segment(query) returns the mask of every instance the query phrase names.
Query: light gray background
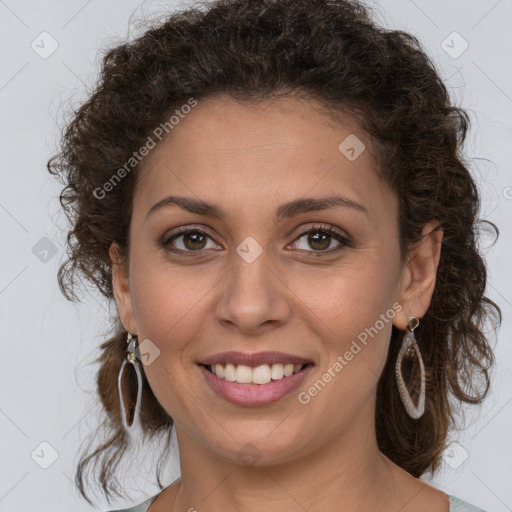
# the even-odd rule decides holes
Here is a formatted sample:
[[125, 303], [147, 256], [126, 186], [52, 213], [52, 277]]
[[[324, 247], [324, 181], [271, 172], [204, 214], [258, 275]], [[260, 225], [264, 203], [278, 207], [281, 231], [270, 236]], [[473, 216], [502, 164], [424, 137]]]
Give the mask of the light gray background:
[[[54, 152], [62, 120], [72, 107], [84, 99], [86, 87], [93, 85], [99, 68], [100, 48], [115, 44], [138, 29], [132, 22], [141, 16], [172, 9], [176, 2], [75, 0], [61, 1], [0, 0], [1, 67], [0, 72], [1, 137], [0, 167], [3, 181], [0, 191], [1, 258], [0, 281], [0, 317], [2, 332], [0, 431], [0, 511], [83, 511], [112, 509], [99, 499], [97, 508], [89, 507], [78, 495], [72, 481], [80, 443], [94, 427], [96, 420], [94, 376], [96, 349], [109, 329], [109, 306], [96, 293], [85, 295], [83, 305], [69, 304], [61, 295], [56, 282], [56, 270], [64, 258], [65, 223], [57, 198], [61, 188], [46, 172], [46, 160]], [[511, 0], [460, 0], [454, 1], [388, 0], [379, 2], [379, 19], [390, 27], [403, 29], [418, 36], [436, 63], [454, 98], [470, 111], [474, 126], [466, 149], [482, 193], [482, 217], [493, 221], [502, 229], [498, 243], [491, 248], [489, 237], [482, 239], [489, 267], [488, 295], [500, 305], [505, 319], [498, 338], [493, 392], [482, 408], [468, 408], [466, 429], [451, 436], [457, 443], [446, 455], [442, 470], [431, 483], [490, 512], [512, 511], [512, 404], [511, 285], [512, 143]], [[136, 504], [159, 490], [152, 482], [152, 464], [150, 458], [131, 464], [125, 481], [133, 499], [115, 505]], [[58, 44], [56, 52], [44, 59], [30, 47], [38, 43], [40, 53], [51, 48], [49, 36], [39, 35], [46, 30]], [[167, 472], [166, 484], [180, 476], [176, 457]], [[469, 46], [460, 56], [465, 40]]]

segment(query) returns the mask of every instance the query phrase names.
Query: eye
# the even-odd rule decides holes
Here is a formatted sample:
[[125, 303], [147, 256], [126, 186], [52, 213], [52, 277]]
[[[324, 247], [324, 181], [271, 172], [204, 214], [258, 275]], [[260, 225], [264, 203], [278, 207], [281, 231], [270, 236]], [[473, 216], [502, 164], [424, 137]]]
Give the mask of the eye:
[[[163, 248], [175, 253], [186, 256], [194, 256], [190, 253], [199, 252], [202, 250], [218, 247], [214, 243], [215, 247], [207, 247], [207, 239], [213, 240], [207, 233], [196, 228], [187, 227], [185, 228], [179, 228], [178, 233], [166, 238], [162, 243]], [[172, 250], [169, 246], [175, 247], [178, 250]]]
[[[304, 239], [303, 247], [298, 247], [299, 249], [314, 253], [315, 256], [323, 256], [319, 253], [324, 253], [331, 254], [340, 250], [345, 246], [352, 246], [349, 238], [338, 231], [328, 226], [314, 226], [301, 234], [294, 242], [293, 245], [297, 245], [300, 240]], [[339, 242], [335, 247], [335, 249], [328, 250], [334, 240]], [[312, 251], [308, 250], [308, 246], [314, 249]]]

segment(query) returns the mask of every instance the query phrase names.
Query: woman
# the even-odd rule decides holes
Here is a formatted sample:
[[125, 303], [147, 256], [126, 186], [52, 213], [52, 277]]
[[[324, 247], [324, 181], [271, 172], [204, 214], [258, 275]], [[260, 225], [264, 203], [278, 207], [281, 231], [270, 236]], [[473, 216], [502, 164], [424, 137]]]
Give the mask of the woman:
[[[158, 494], [130, 511], [225, 510], [340, 510], [358, 510], [442, 512], [479, 509], [428, 485], [418, 477], [439, 467], [457, 402], [480, 403], [488, 392], [493, 353], [482, 328], [486, 320], [502, 321], [499, 307], [484, 295], [487, 268], [477, 248], [479, 193], [460, 152], [469, 123], [464, 111], [450, 104], [446, 88], [414, 36], [377, 27], [362, 4], [346, 0], [224, 0], [173, 15], [132, 42], [115, 47], [105, 56], [100, 82], [91, 98], [78, 110], [63, 137], [62, 151], [49, 162], [49, 169], [67, 185], [60, 199], [74, 226], [69, 235], [70, 258], [59, 270], [60, 289], [73, 301], [77, 275], [87, 278], [117, 306], [119, 327], [103, 345], [98, 381], [108, 439], [80, 461], [76, 481], [86, 500], [86, 471], [99, 468], [98, 481], [107, 497], [124, 494], [114, 481], [115, 467], [135, 442], [163, 436], [162, 464], [168, 454], [171, 426], [176, 428], [182, 477], [166, 487]], [[478, 388], [470, 376], [484, 375], [485, 388]]]

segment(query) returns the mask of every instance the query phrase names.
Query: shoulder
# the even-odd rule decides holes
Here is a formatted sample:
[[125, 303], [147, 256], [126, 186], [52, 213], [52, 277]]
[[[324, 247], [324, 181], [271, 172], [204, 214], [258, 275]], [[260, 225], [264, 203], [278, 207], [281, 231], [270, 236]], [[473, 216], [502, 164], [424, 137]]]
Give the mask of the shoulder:
[[110, 512], [147, 512], [149, 507], [157, 497], [159, 495], [155, 495], [144, 502], [138, 505], [128, 509], [117, 510], [107, 511]]
[[450, 503], [450, 512], [486, 512], [479, 508], [457, 498], [453, 496], [448, 496]]

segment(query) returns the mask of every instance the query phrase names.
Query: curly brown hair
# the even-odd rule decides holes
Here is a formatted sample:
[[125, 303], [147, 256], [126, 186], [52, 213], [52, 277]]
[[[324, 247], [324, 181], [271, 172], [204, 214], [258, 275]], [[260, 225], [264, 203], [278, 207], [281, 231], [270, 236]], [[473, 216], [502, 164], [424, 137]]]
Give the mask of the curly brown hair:
[[[483, 326], [491, 317], [501, 324], [501, 309], [486, 296], [486, 264], [477, 246], [480, 224], [488, 223], [499, 237], [499, 230], [492, 222], [478, 219], [481, 198], [461, 150], [470, 124], [468, 113], [453, 104], [433, 64], [415, 37], [402, 31], [385, 29], [375, 23], [367, 6], [353, 0], [223, 0], [197, 4], [172, 15], [133, 40], [109, 49], [104, 56], [99, 80], [88, 100], [80, 106], [63, 132], [59, 152], [48, 161], [48, 170], [65, 185], [59, 199], [72, 225], [67, 237], [68, 259], [59, 267], [58, 280], [62, 292], [70, 301], [76, 301], [75, 286], [84, 278], [94, 284], [103, 295], [113, 301], [112, 272], [109, 246], [116, 240], [125, 259], [128, 254], [132, 200], [137, 181], [138, 165], [100, 201], [96, 193], [170, 115], [191, 98], [200, 99], [221, 94], [246, 102], [293, 95], [318, 101], [332, 117], [348, 113], [370, 137], [378, 156], [380, 177], [392, 187], [399, 199], [399, 230], [401, 254], [404, 262], [410, 248], [421, 239], [423, 225], [435, 219], [444, 233], [436, 284], [428, 312], [416, 332], [428, 375], [426, 409], [420, 421], [409, 418], [401, 403], [394, 376], [394, 365], [404, 334], [393, 326], [388, 359], [377, 387], [376, 432], [380, 450], [392, 461], [416, 477], [438, 468], [449, 430], [455, 423], [456, 401], [477, 404], [487, 396], [494, 355]], [[98, 480], [107, 498], [118, 491], [113, 474], [128, 445], [121, 423], [117, 392], [117, 376], [126, 346], [126, 334], [119, 321], [116, 331], [102, 344], [97, 384], [105, 415], [106, 442], [81, 458], [76, 475], [77, 486], [87, 500], [83, 474], [89, 466], [99, 470]], [[147, 439], [164, 433], [167, 454], [173, 421], [159, 404], [144, 377], [141, 421]], [[162, 489], [159, 464], [157, 471], [158, 483]]]

